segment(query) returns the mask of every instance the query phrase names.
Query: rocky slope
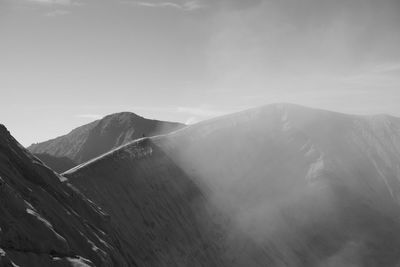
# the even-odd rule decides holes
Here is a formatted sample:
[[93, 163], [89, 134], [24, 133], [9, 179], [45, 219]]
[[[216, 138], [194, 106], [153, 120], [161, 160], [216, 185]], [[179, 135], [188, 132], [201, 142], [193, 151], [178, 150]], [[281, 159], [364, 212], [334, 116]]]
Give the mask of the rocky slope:
[[[96, 157], [112, 149], [136, 139], [145, 136], [153, 136], [168, 133], [183, 127], [184, 124], [145, 119], [133, 113], [125, 112], [114, 114], [107, 116], [102, 119], [80, 127], [72, 131], [68, 134], [45, 142], [31, 145], [28, 150], [35, 154], [46, 154], [58, 158], [66, 157], [73, 161], [75, 165], [79, 164]], [[69, 164], [60, 165], [61, 161], [56, 162], [54, 158], [50, 159], [47, 157], [42, 160], [54, 169], [60, 169], [61, 172], [68, 170]]]
[[70, 159], [66, 157], [57, 157], [44, 153], [42, 154], [34, 154], [34, 155], [53, 170], [57, 172], [57, 173], [61, 173], [76, 166], [76, 163], [74, 162]]
[[400, 163], [400, 120], [389, 116], [354, 116], [283, 104], [263, 107], [203, 122], [164, 136], [143, 139], [120, 148], [64, 174], [70, 182], [111, 215], [117, 227], [125, 233], [124, 240], [140, 266], [256, 266], [398, 266], [400, 259], [400, 219], [399, 215]]
[[63, 178], [45, 166], [18, 143], [10, 134], [4, 126], [0, 124], [0, 262], [0, 266], [40, 267], [45, 266], [133, 266], [129, 256], [125, 255], [118, 240], [118, 233], [111, 225], [109, 217], [98, 207], [67, 182], [62, 183]]
[[87, 196], [100, 205], [111, 217], [124, 234], [123, 239], [128, 245], [128, 250], [133, 254], [138, 266], [224, 266], [223, 251], [218, 251], [218, 247], [213, 237], [217, 235], [218, 227], [211, 219], [210, 212], [207, 208], [206, 197], [190, 179], [156, 146], [148, 139], [143, 139], [134, 143], [110, 153], [90, 163], [91, 168], [80, 168], [80, 172], [66, 175], [72, 182], [79, 178], [79, 186]]

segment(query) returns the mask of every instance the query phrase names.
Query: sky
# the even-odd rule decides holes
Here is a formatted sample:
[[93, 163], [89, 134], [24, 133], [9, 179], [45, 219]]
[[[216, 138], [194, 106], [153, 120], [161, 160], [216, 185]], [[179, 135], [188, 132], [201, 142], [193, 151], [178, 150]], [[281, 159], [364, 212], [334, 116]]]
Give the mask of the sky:
[[400, 117], [400, 0], [158, 0], [0, 0], [0, 120], [24, 146], [65, 134], [74, 128], [115, 112], [130, 111], [149, 118], [182, 122], [191, 124], [212, 117], [272, 103], [285, 102], [355, 114], [368, 114], [385, 113]]

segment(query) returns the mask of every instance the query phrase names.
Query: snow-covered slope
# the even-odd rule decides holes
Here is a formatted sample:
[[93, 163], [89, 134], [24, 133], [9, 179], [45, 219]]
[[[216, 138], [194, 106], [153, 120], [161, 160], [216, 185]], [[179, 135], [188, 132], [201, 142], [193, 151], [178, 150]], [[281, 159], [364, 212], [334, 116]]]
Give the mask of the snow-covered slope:
[[206, 121], [180, 130], [168, 135], [138, 141], [123, 147], [65, 174], [71, 182], [107, 211], [126, 234], [130, 248], [141, 266], [158, 266], [172, 262], [177, 266], [187, 266], [189, 259], [192, 266], [252, 266], [397, 266], [400, 261], [400, 211], [399, 207], [400, 165], [400, 119], [384, 115], [374, 116], [354, 116], [280, 103]]
[[[35, 154], [47, 154], [54, 157], [65, 157], [71, 159], [75, 164], [79, 164], [98, 156], [112, 149], [136, 139], [145, 136], [151, 136], [168, 133], [183, 127], [183, 124], [177, 123], [153, 120], [146, 119], [133, 113], [123, 112], [109, 115], [100, 120], [96, 121], [73, 130], [69, 134], [41, 143], [31, 145], [28, 149]], [[52, 159], [48, 161], [44, 158], [44, 162], [54, 169], [60, 169], [59, 163]], [[66, 171], [70, 166], [68, 163], [61, 171]]]
[[45, 166], [20, 145], [15, 140], [3, 125], [0, 125], [0, 266], [40, 267], [47, 266], [130, 266], [129, 259], [120, 248], [116, 238], [118, 234], [112, 227], [106, 214], [91, 201], [84, 196], [76, 189], [68, 183], [62, 183], [63, 178]]

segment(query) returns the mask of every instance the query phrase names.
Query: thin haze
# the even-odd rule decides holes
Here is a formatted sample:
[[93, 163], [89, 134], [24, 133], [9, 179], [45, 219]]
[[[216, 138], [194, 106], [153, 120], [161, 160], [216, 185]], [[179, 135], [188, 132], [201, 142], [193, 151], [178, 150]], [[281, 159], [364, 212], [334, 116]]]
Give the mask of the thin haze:
[[351, 113], [387, 113], [400, 116], [400, 0], [394, 0], [275, 0], [185, 0], [100, 1], [90, 0], [0, 0], [0, 120], [22, 144], [26, 145], [60, 135], [78, 126], [110, 113], [122, 111], [132, 111], [146, 117], [191, 123], [219, 115], [273, 102], [288, 102]]

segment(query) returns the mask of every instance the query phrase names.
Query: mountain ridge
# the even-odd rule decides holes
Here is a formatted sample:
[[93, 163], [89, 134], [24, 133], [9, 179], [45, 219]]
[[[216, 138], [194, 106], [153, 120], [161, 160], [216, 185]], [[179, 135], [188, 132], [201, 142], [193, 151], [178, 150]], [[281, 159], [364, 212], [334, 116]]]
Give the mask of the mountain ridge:
[[[145, 136], [150, 136], [170, 132], [178, 129], [184, 127], [184, 124], [162, 121], [146, 119], [134, 113], [128, 112], [123, 112], [108, 115], [101, 119], [79, 127], [67, 134], [41, 143], [33, 144], [27, 148], [34, 154], [47, 154], [53, 157], [65, 157], [70, 159], [77, 165], [100, 155], [114, 148], [138, 138]], [[61, 173], [69, 168], [57, 166], [51, 161], [46, 162], [51, 167], [59, 169]]]
[[65, 179], [44, 165], [17, 142], [11, 135], [4, 125], [0, 125], [0, 214], [0, 266], [83, 266], [108, 266], [112, 265], [125, 266], [132, 262], [118, 246], [116, 239], [118, 232], [112, 227], [106, 214], [96, 205], [70, 184], [61, 182]]
[[[216, 257], [228, 266], [357, 266], [395, 266], [400, 261], [398, 248], [386, 244], [400, 244], [399, 226], [399, 203], [400, 121], [390, 116], [370, 116], [352, 115], [302, 107], [297, 105], [277, 104], [249, 110], [201, 122], [166, 135], [135, 141], [64, 174], [70, 182], [105, 206], [113, 205], [113, 212], [135, 213], [148, 208], [144, 206], [114, 206], [111, 200], [105, 200], [103, 191], [115, 177], [122, 177], [107, 191], [111, 196], [125, 195], [116, 187], [129, 185], [147, 177], [142, 183], [148, 184], [160, 169], [152, 162], [159, 162], [163, 168], [178, 168], [183, 175], [182, 179], [192, 181], [204, 197], [204, 201], [198, 203], [200, 209], [212, 211], [203, 215], [204, 220], [194, 219], [201, 228], [212, 224], [218, 230], [207, 237], [207, 243], [216, 248]], [[144, 151], [159, 150], [166, 155], [160, 158], [157, 154], [147, 153], [144, 158], [136, 157], [139, 144], [144, 144]], [[157, 262], [159, 256], [178, 259], [161, 248], [161, 254], [153, 259]], [[163, 172], [166, 179], [159, 186], [166, 186], [173, 175]], [[158, 205], [157, 196], [147, 200], [149, 206]], [[131, 187], [129, 195], [141, 194], [136, 187]], [[146, 231], [146, 226], [137, 226], [136, 231]], [[155, 220], [151, 214], [146, 214], [145, 220]], [[153, 195], [156, 191], [150, 187], [146, 192]], [[218, 265], [215, 261], [209, 261], [209, 266]], [[147, 162], [145, 168], [140, 167], [143, 160]], [[147, 244], [146, 249], [151, 250], [152, 244]], [[116, 221], [123, 221], [116, 216]]]

